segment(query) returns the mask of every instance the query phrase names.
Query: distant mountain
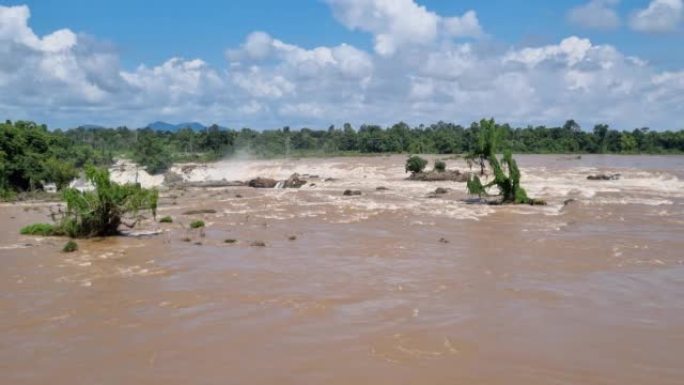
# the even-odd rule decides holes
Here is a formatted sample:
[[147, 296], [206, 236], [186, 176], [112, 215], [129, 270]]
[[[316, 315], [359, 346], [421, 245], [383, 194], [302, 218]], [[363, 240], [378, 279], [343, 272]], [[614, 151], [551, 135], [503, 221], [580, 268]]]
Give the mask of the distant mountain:
[[190, 128], [195, 131], [199, 131], [204, 129], [207, 127], [202, 124], [198, 122], [189, 122], [177, 124], [173, 124], [160, 121], [148, 124], [147, 127], [148, 128], [159, 131], [170, 131], [175, 132], [180, 130], [184, 128]]
[[208, 127], [198, 122], [187, 122], [185, 123], [181, 123], [176, 125], [177, 129], [188, 128], [190, 128], [196, 131], [205, 129]]
[[176, 126], [172, 124], [160, 121], [159, 121], [152, 123], [148, 124], [146, 128], [149, 128], [154, 130], [163, 131], [174, 131], [176, 130]]

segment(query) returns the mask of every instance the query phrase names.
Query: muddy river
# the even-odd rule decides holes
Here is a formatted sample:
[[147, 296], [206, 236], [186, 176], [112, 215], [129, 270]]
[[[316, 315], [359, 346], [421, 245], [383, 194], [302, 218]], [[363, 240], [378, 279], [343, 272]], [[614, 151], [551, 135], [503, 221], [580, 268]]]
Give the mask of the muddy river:
[[[162, 231], [159, 235], [79, 241], [80, 251], [68, 254], [59, 252], [66, 239], [18, 235], [22, 225], [47, 221], [51, 203], [21, 203], [0, 205], [0, 384], [318, 384], [542, 384], [684, 384], [684, 157], [610, 156], [518, 156], [528, 194], [549, 201], [548, 207], [490, 206], [465, 202], [465, 184], [453, 182], [417, 182], [405, 180], [403, 156], [260, 161], [233, 160], [185, 170], [186, 180], [243, 180], [258, 176], [285, 178], [294, 172], [315, 175], [302, 189], [193, 188], [162, 191], [160, 214], [174, 217], [172, 225], [147, 221], [142, 229]], [[597, 173], [621, 173], [620, 180], [588, 181], [586, 176]], [[187, 230], [190, 221], [203, 218], [205, 230]], [[448, 168], [467, 168], [462, 160], [448, 159]], [[183, 215], [187, 210], [212, 209], [215, 213]], [[445, 195], [430, 196], [438, 186], [450, 189]], [[361, 196], [342, 196], [345, 189], [361, 190]], [[159, 179], [145, 178], [144, 184], [159, 184]]]

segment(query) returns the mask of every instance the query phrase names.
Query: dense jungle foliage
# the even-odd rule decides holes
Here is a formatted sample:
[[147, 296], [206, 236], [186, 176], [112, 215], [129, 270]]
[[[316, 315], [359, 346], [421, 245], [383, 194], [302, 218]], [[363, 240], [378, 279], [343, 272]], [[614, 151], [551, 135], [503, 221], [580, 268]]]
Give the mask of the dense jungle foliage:
[[[474, 152], [479, 146], [478, 138], [482, 128], [478, 122], [466, 127], [450, 123], [440, 122], [427, 126], [412, 127], [402, 122], [386, 128], [375, 125], [363, 125], [355, 130], [349, 123], [340, 128], [332, 126], [325, 130], [300, 129], [292, 130], [288, 127], [276, 130], [258, 131], [246, 128], [240, 130], [222, 129], [216, 125], [197, 131], [188, 128], [175, 131], [154, 131], [150, 129], [108, 128], [80, 128], [50, 131], [46, 126], [24, 121], [8, 122], [0, 124], [0, 194], [6, 196], [21, 191], [40, 189], [45, 183], [55, 183], [60, 189], [87, 165], [105, 166], [111, 164], [115, 157], [127, 157], [146, 167], [152, 173], [164, 172], [174, 161], [208, 161], [230, 156], [272, 157], [356, 153], [413, 153], [465, 154]], [[501, 130], [501, 142], [514, 153], [638, 153], [661, 154], [684, 153], [684, 130], [659, 132], [643, 128], [626, 131], [615, 130], [604, 124], [597, 125], [590, 131], [582, 130], [576, 122], [570, 120], [559, 127], [534, 127], [514, 128], [506, 124], [496, 126]]]

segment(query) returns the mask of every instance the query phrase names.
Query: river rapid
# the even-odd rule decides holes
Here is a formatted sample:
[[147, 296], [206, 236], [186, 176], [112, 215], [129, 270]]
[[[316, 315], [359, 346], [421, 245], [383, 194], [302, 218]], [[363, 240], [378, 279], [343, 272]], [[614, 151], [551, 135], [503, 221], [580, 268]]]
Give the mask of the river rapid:
[[[294, 172], [310, 175], [302, 189], [253, 189], [249, 187], [162, 189], [159, 216], [172, 215], [172, 225], [146, 221], [142, 229], [162, 232], [156, 236], [127, 236], [79, 241], [79, 251], [67, 254], [59, 252], [66, 239], [18, 235], [22, 225], [47, 221], [51, 203], [0, 204], [0, 384], [317, 384], [521, 384], [672, 385], [684, 383], [684, 157], [632, 156], [517, 156], [528, 195], [549, 201], [547, 206], [490, 206], [468, 202], [464, 183], [407, 181], [404, 169], [405, 156], [334, 158], [259, 161], [230, 160], [177, 171], [186, 180], [244, 180], [258, 176], [284, 179]], [[586, 176], [598, 173], [621, 173], [620, 180], [589, 181]], [[198, 218], [207, 222], [204, 230], [188, 230], [188, 224]], [[448, 168], [467, 169], [463, 160], [447, 159]], [[162, 178], [146, 177], [142, 184], [160, 185]], [[188, 210], [203, 209], [217, 212], [184, 216]], [[345, 189], [361, 190], [362, 196], [342, 196]], [[437, 186], [450, 189], [447, 194], [431, 196]], [[130, 178], [130, 173], [118, 172], [116, 179]]]

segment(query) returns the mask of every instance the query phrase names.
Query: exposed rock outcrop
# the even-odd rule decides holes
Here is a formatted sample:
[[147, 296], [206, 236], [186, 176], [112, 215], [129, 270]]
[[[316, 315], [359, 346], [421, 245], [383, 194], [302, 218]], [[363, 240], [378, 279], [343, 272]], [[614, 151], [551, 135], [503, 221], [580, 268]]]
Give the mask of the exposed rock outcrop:
[[258, 177], [247, 182], [249, 187], [258, 188], [273, 188], [279, 183], [275, 179], [265, 178]]
[[288, 179], [280, 181], [275, 180], [275, 179], [259, 177], [248, 181], [247, 184], [249, 187], [258, 188], [300, 188], [308, 183], [307, 181], [301, 178], [299, 174], [293, 173]]
[[187, 182], [180, 184], [180, 186], [187, 187], [209, 188], [232, 187], [238, 187], [245, 186], [246, 183], [242, 181], [233, 181], [220, 180], [216, 181], [209, 181], [191, 182]]
[[359, 190], [346, 190], [343, 192], [343, 196], [358, 196], [362, 195], [362, 192]]
[[458, 170], [449, 170], [444, 172], [431, 171], [427, 172], [413, 173], [409, 176], [408, 180], [421, 181], [433, 182], [440, 181], [451, 181], [464, 183], [467, 182], [469, 177], [471, 173], [467, 172], [462, 172]]
[[284, 182], [282, 187], [285, 188], [299, 188], [306, 184], [308, 182], [307, 181], [300, 178], [299, 174], [295, 173], [294, 173], [286, 180]]
[[586, 180], [601, 181], [606, 181], [619, 180], [621, 176], [620, 174], [598, 174], [594, 175], [589, 175]]

